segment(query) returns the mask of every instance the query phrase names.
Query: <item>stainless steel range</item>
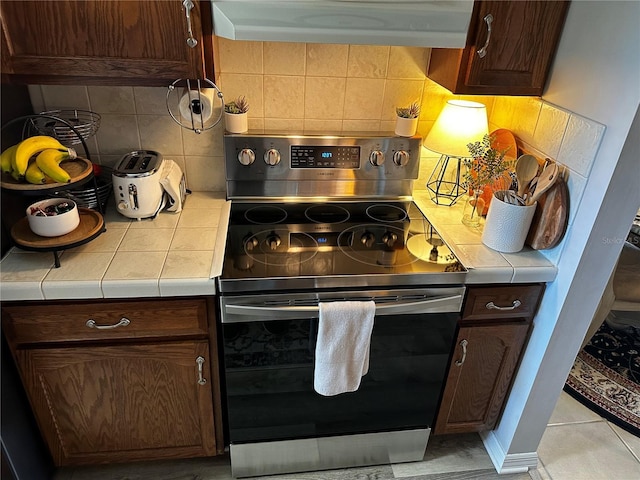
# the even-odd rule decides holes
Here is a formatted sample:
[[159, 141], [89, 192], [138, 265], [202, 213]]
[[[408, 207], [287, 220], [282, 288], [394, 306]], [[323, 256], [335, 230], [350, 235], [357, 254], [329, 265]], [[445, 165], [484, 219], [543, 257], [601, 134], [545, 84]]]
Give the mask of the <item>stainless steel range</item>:
[[[226, 135], [225, 142], [227, 193], [232, 202], [223, 270], [219, 282], [224, 351], [223, 365], [230, 450], [233, 474], [238, 477], [373, 464], [421, 460], [436, 413], [464, 294], [465, 270], [411, 199], [412, 186], [419, 173], [420, 138], [383, 137]], [[370, 368], [356, 391], [323, 397], [313, 389], [314, 360], [321, 303], [338, 302], [375, 302], [375, 317], [370, 343]]]

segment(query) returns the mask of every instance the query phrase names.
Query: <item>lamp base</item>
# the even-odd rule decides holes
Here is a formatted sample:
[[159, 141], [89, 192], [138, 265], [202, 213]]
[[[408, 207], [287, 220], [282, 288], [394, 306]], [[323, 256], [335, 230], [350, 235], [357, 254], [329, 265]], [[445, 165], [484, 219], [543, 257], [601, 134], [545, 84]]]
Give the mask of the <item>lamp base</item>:
[[[433, 202], [439, 205], [451, 206], [455, 204], [459, 197], [465, 194], [466, 190], [460, 186], [461, 159], [457, 157], [450, 157], [446, 155], [442, 155], [436, 165], [426, 184], [427, 189]], [[455, 170], [454, 178], [450, 180], [445, 178], [450, 178], [451, 174], [447, 177], [447, 170], [451, 170], [453, 167]], [[452, 166], [449, 165], [451, 159]]]

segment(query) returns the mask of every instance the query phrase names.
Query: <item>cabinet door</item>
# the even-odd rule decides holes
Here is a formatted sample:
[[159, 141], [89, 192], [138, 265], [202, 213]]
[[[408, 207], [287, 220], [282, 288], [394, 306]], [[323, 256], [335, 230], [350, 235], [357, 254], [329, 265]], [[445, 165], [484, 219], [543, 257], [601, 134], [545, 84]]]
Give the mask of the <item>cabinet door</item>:
[[435, 434], [456, 433], [489, 430], [494, 427], [509, 389], [529, 328], [527, 323], [509, 324], [461, 328], [456, 341], [456, 345], [434, 431]]
[[[16, 355], [21, 375], [42, 433], [58, 466], [115, 462], [148, 459], [211, 456], [216, 454], [209, 349], [206, 341], [193, 341], [156, 344], [54, 348], [17, 350]], [[203, 359], [201, 383], [198, 360], [199, 356]]]
[[[194, 37], [199, 41], [195, 49], [187, 46], [187, 22], [181, 0], [159, 1], [139, 1], [94, 0], [90, 1], [45, 1], [1, 2], [0, 9], [2, 20], [2, 82], [22, 83], [110, 84], [115, 85], [165, 85], [178, 78], [202, 78], [205, 74], [203, 59], [205, 49], [213, 40], [213, 35], [203, 36], [202, 19], [207, 26], [211, 21], [205, 16], [210, 13], [208, 2], [194, 1], [195, 7], [191, 12], [191, 23]], [[207, 71], [213, 79], [213, 67]]]
[[[446, 49], [433, 49], [430, 63], [428, 76], [455, 93], [468, 94], [541, 95], [543, 91], [564, 22], [569, 2], [559, 1], [476, 1], [467, 39], [467, 45], [464, 50]], [[484, 58], [478, 52], [488, 40], [487, 15], [492, 15], [491, 34]]]

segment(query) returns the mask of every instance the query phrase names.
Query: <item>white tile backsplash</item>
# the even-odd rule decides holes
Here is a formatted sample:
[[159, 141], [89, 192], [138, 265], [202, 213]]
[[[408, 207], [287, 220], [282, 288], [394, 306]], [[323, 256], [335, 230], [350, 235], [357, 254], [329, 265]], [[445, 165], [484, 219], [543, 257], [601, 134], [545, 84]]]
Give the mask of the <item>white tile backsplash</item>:
[[414, 79], [423, 80], [426, 76], [431, 51], [429, 48], [409, 47], [405, 47], [391, 46], [389, 54], [389, 60], [387, 77], [397, 79]]
[[588, 176], [603, 136], [606, 126], [590, 120], [572, 113], [569, 118], [564, 140], [562, 143], [558, 156], [558, 161], [581, 175]]
[[349, 54], [347, 68], [347, 76], [354, 78], [386, 78], [388, 69], [388, 62], [390, 46], [351, 45], [349, 49]]
[[568, 122], [569, 117], [569, 113], [546, 103], [542, 105], [535, 129], [533, 137], [534, 146], [548, 155], [551, 159], [557, 159], [560, 148]]
[[[227, 102], [244, 94], [250, 103], [249, 124], [251, 130], [280, 130], [292, 133], [338, 131], [393, 131], [395, 108], [418, 100], [422, 105], [418, 133], [425, 137], [447, 100], [459, 97], [426, 78], [430, 54], [429, 48], [235, 41], [219, 38], [216, 53], [216, 81]], [[166, 87], [136, 87], [35, 85], [28, 88], [35, 111], [64, 108], [92, 109], [103, 116], [97, 136], [87, 141], [92, 159], [111, 167], [127, 152], [141, 148], [156, 150], [177, 162], [186, 173], [189, 189], [196, 191], [224, 191], [223, 123], [199, 135], [174, 123], [166, 110]], [[464, 97], [487, 104], [491, 128], [510, 129], [520, 142], [567, 166], [572, 205], [576, 206], [582, 197], [582, 192], [604, 132], [604, 126], [559, 108], [537, 97]], [[215, 117], [221, 108], [216, 106]]]
[[226, 190], [225, 178], [224, 173], [225, 169], [223, 156], [189, 156], [185, 162], [186, 166], [185, 172], [188, 188], [193, 191], [215, 191], [220, 192]]
[[166, 101], [167, 89], [165, 88], [149, 87], [134, 87], [133, 89], [135, 105], [135, 110], [137, 114], [151, 114], [164, 116], [167, 115], [167, 105]]
[[90, 104], [87, 88], [83, 86], [49, 85], [41, 87], [42, 93], [42, 99], [44, 103], [42, 108], [45, 110], [70, 109], [93, 110]]
[[157, 115], [137, 115], [140, 142], [142, 149], [151, 150], [161, 152], [165, 158], [172, 155], [180, 155], [184, 152], [181, 133], [182, 128], [167, 115], [163, 116]]
[[138, 117], [135, 115], [111, 114], [102, 114], [101, 127], [96, 134], [97, 143], [100, 154], [123, 155], [127, 153], [141, 148], [140, 141], [140, 136], [138, 126]]
[[534, 135], [542, 107], [542, 103], [538, 97], [514, 97], [513, 101], [516, 107], [517, 114], [513, 116], [510, 129], [513, 133], [523, 141], [527, 143], [533, 143]]
[[302, 43], [272, 42], [265, 42], [263, 47], [264, 73], [272, 75], [291, 75], [304, 76], [306, 69], [306, 44]]
[[306, 55], [306, 75], [318, 77], [339, 77], [344, 78], [347, 74], [347, 66], [349, 51], [349, 45], [331, 44], [307, 44]]
[[135, 114], [136, 112], [134, 97], [133, 87], [103, 86], [89, 86], [87, 89], [89, 96], [91, 106], [93, 110], [100, 113]]
[[[496, 97], [490, 122], [493, 126], [510, 129], [521, 144], [539, 158], [551, 158], [564, 168], [564, 177], [567, 182], [569, 193], [569, 211], [568, 230], [572, 227], [576, 211], [582, 199], [589, 175], [606, 127], [599, 123], [557, 107], [539, 98], [525, 97]], [[556, 247], [542, 251], [546, 258], [555, 265], [564, 250], [564, 239]]]

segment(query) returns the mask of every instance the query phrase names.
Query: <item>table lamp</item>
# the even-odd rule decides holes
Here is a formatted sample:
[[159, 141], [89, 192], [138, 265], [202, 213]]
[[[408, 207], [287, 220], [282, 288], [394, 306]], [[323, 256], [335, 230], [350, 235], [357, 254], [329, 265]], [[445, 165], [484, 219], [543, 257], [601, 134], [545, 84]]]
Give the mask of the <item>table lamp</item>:
[[452, 206], [465, 191], [460, 184], [461, 167], [462, 159], [468, 158], [470, 154], [467, 145], [483, 139], [484, 135], [488, 135], [488, 124], [485, 104], [462, 100], [449, 100], [438, 117], [424, 142], [426, 148], [442, 155], [441, 156], [427, 182], [426, 186], [434, 204]]

